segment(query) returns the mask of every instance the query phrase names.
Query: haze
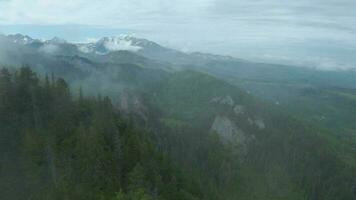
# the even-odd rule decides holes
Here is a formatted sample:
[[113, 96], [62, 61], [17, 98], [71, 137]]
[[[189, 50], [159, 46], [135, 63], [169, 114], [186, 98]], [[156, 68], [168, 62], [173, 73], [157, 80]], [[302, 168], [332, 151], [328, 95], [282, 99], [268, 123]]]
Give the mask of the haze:
[[141, 0], [119, 1], [105, 0], [99, 1], [77, 0], [70, 1], [48, 0], [0, 0], [0, 32], [4, 34], [21, 33], [37, 38], [50, 38], [56, 36], [75, 42], [91, 41], [104, 36], [123, 34], [130, 34], [152, 40], [166, 46], [189, 52], [199, 51], [233, 56], [260, 62], [267, 62], [289, 64], [312, 67], [329, 70], [338, 69], [350, 69], [356, 67], [356, 11], [356, 2], [352, 0], [302, 0], [293, 2], [278, 0], [260, 0], [256, 1], [240, 0], [173, 0], [169, 1], [159, 0]]

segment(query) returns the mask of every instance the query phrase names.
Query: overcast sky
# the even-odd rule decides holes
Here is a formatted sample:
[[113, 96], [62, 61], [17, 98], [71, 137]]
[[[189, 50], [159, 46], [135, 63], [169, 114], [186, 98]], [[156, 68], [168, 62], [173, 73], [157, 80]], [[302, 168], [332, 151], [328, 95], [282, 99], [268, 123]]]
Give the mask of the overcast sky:
[[356, 67], [356, 0], [300, 0], [296, 1], [278, 0], [137, 0], [73, 0], [69, 1], [59, 0], [0, 0], [0, 32], [7, 34], [19, 32], [38, 38], [47, 38], [58, 36], [71, 41], [87, 41], [104, 36], [122, 34], [133, 34], [153, 40], [164, 45], [186, 51], [199, 51], [229, 55], [252, 60], [307, 65], [324, 69], [347, 68]]

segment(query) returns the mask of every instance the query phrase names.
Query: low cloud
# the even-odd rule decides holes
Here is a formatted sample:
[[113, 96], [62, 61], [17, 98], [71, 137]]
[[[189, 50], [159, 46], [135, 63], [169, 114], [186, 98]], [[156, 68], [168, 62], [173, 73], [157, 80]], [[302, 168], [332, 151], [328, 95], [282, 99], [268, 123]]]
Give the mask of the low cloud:
[[[149, 0], [116, 0], [104, 0], [100, 1], [84, 0], [63, 1], [57, 0], [0, 0], [0, 24], [8, 24], [8, 26], [0, 30], [8, 33], [17, 31], [37, 37], [38, 33], [47, 33], [46, 37], [60, 36], [70, 41], [84, 41], [88, 38], [98, 38], [105, 36], [136, 32], [138, 37], [144, 37], [170, 47], [192, 51], [202, 51], [220, 54], [226, 54], [243, 58], [250, 58], [265, 54], [276, 55], [285, 54], [292, 59], [306, 59], [305, 55], [311, 55], [316, 58], [330, 58], [338, 63], [348, 63], [351, 67], [356, 64], [355, 52], [356, 44], [356, 0], [300, 0], [296, 1], [274, 0], [260, 0], [256, 1], [244, 0]], [[21, 26], [18, 24], [28, 24], [18, 28], [9, 29], [9, 26]], [[119, 45], [125, 47], [131, 48], [130, 45]], [[53, 29], [44, 27], [59, 27]]]
[[53, 54], [57, 53], [60, 49], [57, 45], [53, 44], [46, 44], [40, 48], [39, 51], [43, 53], [49, 54]]

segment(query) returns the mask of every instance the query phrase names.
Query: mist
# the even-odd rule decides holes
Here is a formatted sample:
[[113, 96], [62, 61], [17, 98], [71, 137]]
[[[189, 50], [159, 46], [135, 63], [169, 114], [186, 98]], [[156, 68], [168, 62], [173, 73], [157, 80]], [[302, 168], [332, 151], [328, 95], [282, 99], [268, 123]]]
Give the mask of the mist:
[[301, 0], [290, 2], [283, 0], [97, 0], [0, 0], [0, 198], [6, 200], [48, 199], [89, 200], [272, 200], [280, 199], [297, 200], [356, 200], [356, 2], [352, 0]]
[[266, 0], [254, 2], [243, 0], [200, 0], [187, 4], [187, 0], [176, 0], [168, 2], [156, 0], [147, 2], [142, 0], [132, 1], [100, 2], [100, 3], [77, 0], [70, 3], [64, 3], [60, 1], [44, 1], [2, 0], [0, 4], [2, 15], [0, 19], [0, 32], [7, 34], [20, 32], [38, 38], [48, 39], [57, 36], [72, 42], [83, 42], [107, 36], [122, 34], [132, 34], [155, 41], [165, 46], [188, 52], [196, 51], [226, 55], [255, 61], [297, 65], [329, 70], [338, 69], [351, 69], [355, 67], [356, 61], [354, 54], [356, 50], [356, 16], [353, 11], [356, 6], [354, 1], [350, 0], [336, 1], [337, 0], [285, 2], [278, 0]]

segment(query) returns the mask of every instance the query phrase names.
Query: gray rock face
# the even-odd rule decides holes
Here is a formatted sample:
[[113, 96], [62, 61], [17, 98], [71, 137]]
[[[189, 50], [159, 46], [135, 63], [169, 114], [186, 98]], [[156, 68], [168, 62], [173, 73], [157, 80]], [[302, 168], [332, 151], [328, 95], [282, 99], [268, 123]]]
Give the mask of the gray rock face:
[[252, 125], [256, 126], [258, 129], [262, 130], [266, 128], [266, 126], [263, 119], [259, 118], [253, 119], [249, 118], [247, 119], [249, 124]]
[[147, 114], [147, 110], [143, 103], [141, 102], [143, 102], [140, 96], [137, 95], [128, 91], [129, 90], [125, 90], [120, 94], [119, 98], [119, 102], [118, 106], [121, 111], [128, 113], [133, 113], [140, 117], [140, 118], [146, 122], [148, 121]]
[[248, 145], [251, 141], [255, 139], [256, 138], [252, 135], [247, 134], [237, 126], [235, 122], [232, 121], [232, 120], [225, 116], [217, 116], [214, 121], [212, 125], [211, 130], [216, 132], [221, 138], [222, 142], [231, 146], [241, 162], [242, 162], [248, 151]]
[[245, 143], [246, 137], [244, 132], [232, 121], [228, 118], [224, 116], [217, 116], [214, 121], [212, 125], [211, 130], [214, 131], [220, 135], [222, 139], [226, 142], [228, 142], [232, 141], [238, 143], [236, 144], [241, 144]]
[[245, 107], [242, 105], [236, 105], [233, 110], [236, 115], [244, 114], [245, 112]]
[[254, 123], [258, 128], [262, 130], [263, 129], [265, 129], [265, 124], [263, 120], [264, 119], [256, 119], [254, 122]]
[[121, 110], [128, 111], [129, 109], [129, 100], [130, 98], [128, 92], [125, 91], [121, 93], [119, 97], [119, 107]]
[[211, 98], [211, 102], [216, 103], [222, 104], [225, 105], [234, 106], [235, 103], [233, 99], [230, 95], [228, 95], [224, 97], [214, 97], [212, 100]]

